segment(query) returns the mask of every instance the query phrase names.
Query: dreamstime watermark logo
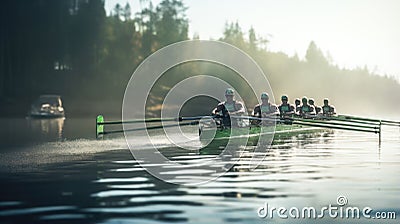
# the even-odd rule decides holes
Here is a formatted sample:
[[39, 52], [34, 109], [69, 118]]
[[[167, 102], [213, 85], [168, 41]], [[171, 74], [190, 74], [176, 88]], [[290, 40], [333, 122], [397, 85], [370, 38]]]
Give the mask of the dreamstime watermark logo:
[[[240, 159], [241, 155], [238, 145], [246, 145], [248, 139], [242, 138], [233, 141], [229, 140], [222, 152], [214, 158], [208, 159], [194, 160], [188, 164], [170, 160], [161, 153], [160, 146], [155, 138], [146, 130], [146, 108], [147, 102], [151, 101], [150, 94], [156, 83], [168, 70], [188, 62], [206, 62], [220, 65], [235, 73], [243, 83], [238, 83], [229, 77], [212, 74], [199, 74], [194, 71], [188, 78], [187, 74], [171, 88], [168, 88], [168, 93], [163, 98], [160, 106], [161, 118], [179, 117], [180, 111], [185, 103], [197, 96], [204, 96], [219, 101], [224, 101], [224, 92], [226, 88], [234, 88], [237, 100], [244, 100], [243, 96], [252, 96], [258, 98], [262, 92], [270, 92], [270, 100], [274, 101], [272, 89], [266, 76], [254, 60], [241, 50], [229, 44], [217, 41], [204, 41], [194, 40], [179, 42], [165, 47], [152, 54], [141, 63], [132, 75], [125, 91], [122, 110], [122, 117], [124, 121], [131, 120], [144, 120], [139, 123], [124, 123], [123, 127], [126, 140], [133, 155], [149, 173], [162, 180], [173, 183], [190, 185], [204, 183], [216, 178], [227, 171]], [[204, 145], [197, 146], [185, 143], [193, 140], [178, 126], [168, 125], [163, 121], [163, 132], [172, 144], [182, 149], [191, 150], [200, 150]], [[252, 170], [264, 159], [268, 145], [272, 143], [273, 134], [264, 135], [263, 140], [264, 147], [257, 147], [250, 164]], [[137, 144], [138, 140], [152, 146], [144, 150], [138, 149]], [[245, 91], [242, 86], [249, 86]], [[142, 131], [129, 132], [133, 129]], [[232, 128], [233, 135], [237, 129]], [[273, 125], [272, 133], [276, 127]]]
[[257, 213], [258, 217], [263, 218], [267, 218], [272, 219], [276, 217], [283, 219], [321, 219], [325, 217], [329, 217], [333, 219], [339, 218], [344, 219], [358, 219], [362, 218], [371, 219], [396, 219], [396, 212], [392, 211], [375, 211], [369, 206], [361, 208], [354, 206], [348, 206], [348, 201], [347, 197], [342, 195], [337, 197], [336, 204], [334, 205], [330, 204], [319, 209], [311, 206], [301, 207], [303, 208], [293, 207], [289, 208], [283, 207], [277, 207], [271, 206], [267, 203], [264, 204], [264, 206], [258, 208]]

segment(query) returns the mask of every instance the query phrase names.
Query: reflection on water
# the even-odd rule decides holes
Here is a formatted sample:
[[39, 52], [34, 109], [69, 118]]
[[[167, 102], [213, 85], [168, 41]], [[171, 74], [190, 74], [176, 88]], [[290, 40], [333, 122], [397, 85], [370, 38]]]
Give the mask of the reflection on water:
[[50, 141], [53, 140], [61, 140], [62, 138], [64, 123], [65, 118], [44, 119], [28, 118], [27, 117], [28, 126], [30, 130], [34, 133], [39, 134], [41, 137]]
[[69, 140], [73, 140], [85, 138], [88, 139], [93, 139], [95, 135], [94, 128], [95, 120], [82, 118], [73, 119], [67, 118], [46, 119], [26, 118], [23, 119], [19, 118], [12, 118], [8, 119], [4, 118], [0, 118], [0, 135], [2, 139], [0, 142], [0, 152], [4, 151], [13, 150], [17, 147], [26, 146], [28, 147], [34, 145], [43, 143], [64, 141]]
[[[252, 156], [255, 152], [253, 145], [241, 149], [242, 156], [237, 164], [216, 180], [197, 186], [188, 186], [168, 184], [148, 174], [138, 161], [134, 159], [125, 145], [123, 137], [100, 141], [83, 139], [41, 144], [37, 146], [29, 148], [29, 157], [43, 157], [47, 155], [46, 161], [55, 158], [65, 157], [65, 159], [43, 164], [34, 164], [37, 159], [29, 160], [24, 166], [36, 166], [36, 169], [16, 171], [4, 170], [0, 165], [0, 179], [2, 186], [0, 193], [0, 223], [244, 223], [273, 223], [300, 222], [351, 223], [364, 222], [375, 223], [374, 220], [351, 220], [333, 219], [303, 220], [259, 219], [256, 210], [267, 202], [273, 206], [296, 207], [312, 206], [319, 207], [329, 204], [334, 204], [338, 195], [346, 195], [352, 206], [369, 207], [379, 210], [395, 210], [399, 215], [400, 186], [400, 177], [398, 173], [400, 166], [400, 130], [396, 128], [385, 128], [380, 152], [377, 143], [377, 135], [340, 131], [303, 134], [281, 140], [267, 150], [267, 155], [256, 170], [249, 169]], [[171, 147], [161, 149], [164, 155], [174, 161], [189, 164], [213, 158], [212, 148], [207, 154], [200, 151], [189, 151]], [[182, 181], [198, 178], [197, 174], [208, 170], [178, 170]], [[26, 153], [20, 154], [9, 152], [6, 160], [0, 159], [1, 165], [12, 160], [18, 163]], [[68, 120], [65, 120], [64, 135], [73, 136], [68, 130]], [[399, 220], [389, 220], [385, 223], [397, 223]]]
[[9, 118], [11, 119], [0, 118], [0, 135], [2, 139], [0, 142], [0, 152], [5, 150], [9, 150], [17, 147], [24, 146], [28, 146], [39, 143], [59, 141], [63, 139], [63, 137], [65, 126], [65, 118], [49, 119], [41, 119], [25, 118], [27, 119]]

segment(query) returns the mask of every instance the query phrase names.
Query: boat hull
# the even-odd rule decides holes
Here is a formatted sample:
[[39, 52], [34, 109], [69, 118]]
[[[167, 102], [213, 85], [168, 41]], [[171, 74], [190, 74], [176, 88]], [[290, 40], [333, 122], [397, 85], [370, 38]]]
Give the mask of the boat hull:
[[65, 113], [64, 109], [62, 105], [61, 97], [58, 95], [41, 95], [37, 100], [32, 103], [31, 108], [28, 114], [29, 117], [34, 118], [44, 119], [61, 118], [65, 117]]
[[202, 128], [199, 134], [200, 140], [203, 146], [209, 148], [225, 148], [227, 144], [235, 146], [264, 145], [269, 145], [275, 141], [287, 139], [300, 134], [310, 133], [315, 132], [323, 129], [312, 127], [305, 127], [300, 125], [278, 124], [279, 125], [268, 127], [252, 127], [229, 129], [222, 129]]
[[65, 114], [63, 113], [31, 113], [30, 112], [29, 117], [33, 118], [42, 119], [47, 119], [60, 118], [64, 118], [65, 116]]

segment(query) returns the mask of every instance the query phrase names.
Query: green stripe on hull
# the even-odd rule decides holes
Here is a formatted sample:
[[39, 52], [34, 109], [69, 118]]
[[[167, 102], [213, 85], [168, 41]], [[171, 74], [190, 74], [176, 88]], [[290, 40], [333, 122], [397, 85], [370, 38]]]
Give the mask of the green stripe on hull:
[[259, 141], [265, 140], [269, 144], [272, 139], [275, 141], [290, 138], [297, 135], [304, 133], [308, 133], [317, 131], [323, 129], [312, 127], [307, 127], [300, 125], [294, 125], [279, 124], [274, 127], [259, 127], [255, 126], [250, 128], [235, 128], [235, 130], [227, 129], [220, 130], [206, 129], [201, 130], [200, 140], [205, 147], [210, 148], [221, 148], [225, 147], [229, 140], [242, 143], [246, 143], [247, 138], [247, 145], [257, 145]]

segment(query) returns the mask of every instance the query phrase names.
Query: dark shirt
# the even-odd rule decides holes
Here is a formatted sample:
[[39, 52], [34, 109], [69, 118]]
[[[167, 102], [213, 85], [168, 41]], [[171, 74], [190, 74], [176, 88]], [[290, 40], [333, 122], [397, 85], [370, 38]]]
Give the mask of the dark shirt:
[[322, 109], [321, 107], [314, 105], [313, 105], [317, 114], [321, 113]]
[[[231, 126], [231, 121], [230, 117], [229, 112], [236, 112], [244, 110], [243, 104], [241, 102], [237, 101], [233, 101], [233, 111], [228, 111], [228, 110], [225, 105], [226, 103], [227, 102], [222, 102], [218, 104], [216, 108], [214, 109], [213, 113], [216, 114], [220, 112], [222, 113], [222, 122], [223, 126], [229, 127]], [[237, 121], [236, 119], [232, 121], [233, 124], [236, 125]]]
[[268, 110], [263, 111], [262, 109], [264, 109], [262, 105], [260, 104], [256, 105], [253, 111], [253, 116], [256, 116], [260, 118], [262, 117], [262, 113], [271, 114], [275, 113], [277, 112], [277, 108], [276, 105], [269, 103], [270, 104], [265, 107]]
[[335, 109], [336, 108], [330, 105], [324, 106], [326, 105], [322, 106], [322, 111], [323, 115], [332, 115], [336, 113]]
[[310, 105], [302, 105], [299, 110], [300, 115], [315, 115], [315, 110], [314, 106]]
[[282, 104], [278, 106], [279, 111], [281, 116], [287, 114], [289, 114], [294, 113], [295, 109], [295, 107], [293, 105], [289, 104], [283, 105], [285, 104]]

